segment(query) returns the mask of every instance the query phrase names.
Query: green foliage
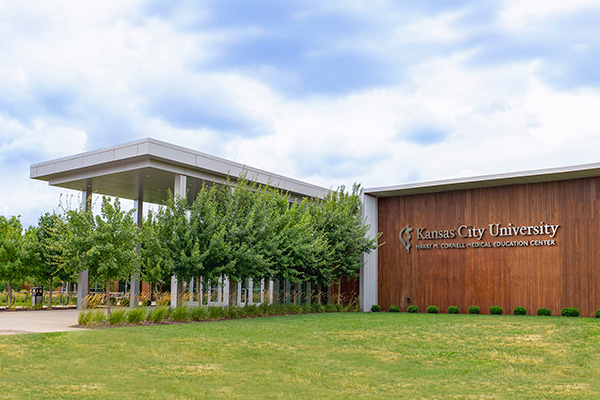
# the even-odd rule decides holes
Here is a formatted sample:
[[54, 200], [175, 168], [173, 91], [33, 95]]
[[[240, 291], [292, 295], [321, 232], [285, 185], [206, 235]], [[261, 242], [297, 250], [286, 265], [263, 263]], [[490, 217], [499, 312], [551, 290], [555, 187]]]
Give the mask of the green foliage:
[[480, 309], [479, 307], [475, 305], [470, 305], [468, 309], [468, 313], [471, 314], [475, 315], [480, 314]]
[[207, 318], [207, 313], [204, 307], [194, 307], [189, 310], [189, 315], [191, 320], [196, 321], [201, 321]]
[[600, 318], [600, 310], [596, 310], [595, 313], [595, 318]]
[[218, 320], [224, 318], [225, 312], [224, 308], [220, 307], [210, 307], [208, 310], [208, 315], [211, 320]]
[[[141, 308], [134, 308], [128, 311], [126, 315], [127, 321], [130, 324], [137, 324], [141, 323], [144, 319], [146, 315], [146, 313], [145, 309]], [[112, 317], [112, 312], [111, 315]]]
[[526, 315], [527, 313], [527, 311], [525, 307], [518, 306], [513, 309], [513, 314], [516, 315]]
[[[8, 282], [9, 295], [11, 294], [13, 281], [21, 280], [29, 276], [30, 270], [28, 261], [33, 257], [29, 251], [31, 246], [27, 245], [20, 220], [14, 216], [9, 219], [0, 215], [0, 280]], [[8, 299], [9, 305], [15, 305], [12, 297]]]
[[78, 324], [81, 326], [89, 326], [91, 323], [91, 311], [81, 311], [78, 317]]
[[550, 309], [542, 307], [537, 310], [537, 315], [540, 316], [550, 316], [552, 315], [552, 311]]
[[371, 310], [373, 312], [380, 312], [381, 310], [381, 306], [376, 304], [374, 305], [372, 305]]
[[419, 309], [418, 306], [414, 305], [410, 305], [407, 310], [408, 313], [418, 313]]
[[107, 314], [102, 310], [92, 310], [94, 311], [90, 311], [91, 315], [90, 317], [90, 321], [92, 325], [102, 325], [107, 319]]
[[190, 315], [187, 306], [179, 306], [172, 310], [171, 317], [174, 321], [181, 322], [186, 322], [190, 320]]
[[580, 313], [578, 309], [573, 307], [564, 307], [566, 308], [562, 308], [561, 313], [562, 316], [573, 317], [579, 317], [580, 315]]
[[391, 305], [389, 308], [389, 312], [400, 312], [400, 309], [398, 305]]
[[130, 300], [129, 296], [124, 296], [119, 299], [119, 305], [125, 307], [129, 307], [130, 305]]
[[315, 303], [311, 305], [311, 311], [314, 313], [322, 313], [326, 311], [324, 306], [321, 304]]
[[457, 306], [449, 306], [447, 310], [447, 313], [450, 314], [459, 314], [460, 312], [459, 307]]
[[111, 313], [108, 317], [108, 321], [109, 325], [118, 325], [123, 323], [126, 319], [126, 314], [124, 309], [119, 309], [121, 310], [116, 310], [112, 312]]
[[164, 320], [163, 319], [167, 317], [169, 313], [168, 308], [163, 306], [159, 306], [151, 313], [149, 313], [148, 318], [151, 321], [155, 323], [160, 323]]
[[489, 309], [489, 314], [492, 315], [502, 315], [503, 313], [503, 309], [499, 306], [491, 306]]
[[440, 313], [439, 312], [439, 308], [437, 306], [431, 305], [427, 307], [427, 313], [434, 314]]

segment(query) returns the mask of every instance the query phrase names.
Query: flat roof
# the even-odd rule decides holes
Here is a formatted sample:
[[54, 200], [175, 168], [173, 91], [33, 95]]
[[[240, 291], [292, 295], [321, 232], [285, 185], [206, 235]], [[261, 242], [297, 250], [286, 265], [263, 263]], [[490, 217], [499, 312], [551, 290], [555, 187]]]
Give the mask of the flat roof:
[[365, 188], [364, 193], [374, 197], [389, 197], [410, 195], [482, 188], [521, 184], [548, 182], [600, 176], [600, 163], [592, 163], [572, 166], [507, 173], [470, 177], [424, 182], [383, 187]]
[[88, 152], [31, 165], [29, 178], [47, 181], [51, 185], [81, 191], [91, 188], [94, 193], [107, 195], [159, 204], [166, 199], [167, 190], [174, 190], [175, 175], [187, 175], [188, 198], [195, 198], [201, 187], [203, 182], [216, 183], [225, 183], [228, 178], [234, 183], [240, 175], [245, 172], [248, 178], [256, 181], [261, 184], [276, 187], [297, 198], [308, 197], [322, 198], [330, 191], [328, 189], [207, 154], [153, 139], [145, 139], [104, 149]]

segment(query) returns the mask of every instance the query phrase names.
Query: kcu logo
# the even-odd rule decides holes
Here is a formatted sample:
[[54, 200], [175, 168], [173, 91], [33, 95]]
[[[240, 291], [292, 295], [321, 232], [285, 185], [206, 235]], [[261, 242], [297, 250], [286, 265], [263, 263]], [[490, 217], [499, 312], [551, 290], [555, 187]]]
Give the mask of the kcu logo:
[[411, 237], [411, 232], [414, 230], [409, 226], [411, 225], [407, 225], [406, 227], [400, 230], [399, 237], [400, 242], [403, 244], [406, 249], [407, 253], [409, 253], [411, 245], [410, 243]]

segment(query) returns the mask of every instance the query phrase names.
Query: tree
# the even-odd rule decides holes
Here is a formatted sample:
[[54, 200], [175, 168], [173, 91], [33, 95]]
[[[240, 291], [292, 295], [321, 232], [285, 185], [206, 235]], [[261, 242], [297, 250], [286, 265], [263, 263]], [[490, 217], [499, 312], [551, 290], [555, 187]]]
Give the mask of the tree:
[[110, 315], [110, 305], [109, 292], [111, 280], [127, 279], [134, 271], [137, 266], [137, 254], [135, 250], [139, 242], [139, 229], [132, 216], [134, 209], [126, 212], [122, 210], [118, 198], [113, 202], [104, 195], [101, 206], [101, 213], [94, 218], [91, 212], [77, 209], [67, 211], [62, 260], [67, 267], [69, 271], [78, 272], [89, 269], [90, 276], [100, 279], [105, 283], [107, 298], [107, 311]]
[[140, 236], [140, 249], [139, 253], [140, 259], [140, 266], [143, 280], [150, 283], [154, 286], [160, 283], [167, 281], [171, 275], [172, 267], [173, 263], [171, 258], [166, 256], [168, 249], [165, 243], [159, 237], [160, 227], [156, 219], [150, 211], [147, 217], [143, 224]]
[[8, 282], [8, 306], [11, 307], [13, 303], [12, 288], [13, 281], [25, 279], [30, 273], [26, 259], [26, 252], [22, 226], [18, 217], [13, 216], [8, 219], [4, 216], [0, 216], [0, 279], [4, 280]]

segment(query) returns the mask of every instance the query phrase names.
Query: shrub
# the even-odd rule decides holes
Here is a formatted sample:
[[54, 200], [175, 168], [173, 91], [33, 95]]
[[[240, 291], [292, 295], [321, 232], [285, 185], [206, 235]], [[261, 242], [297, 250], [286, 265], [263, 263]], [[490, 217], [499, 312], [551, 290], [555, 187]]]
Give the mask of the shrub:
[[526, 315], [527, 313], [526, 309], [527, 308], [518, 306], [513, 309], [513, 314], [516, 315]]
[[149, 313], [149, 318], [152, 322], [157, 323], [158, 323], [162, 322], [164, 318], [168, 315], [168, 310], [167, 308], [163, 306], [158, 306], [150, 315]]
[[566, 307], [561, 310], [561, 314], [562, 316], [573, 317], [579, 317], [580, 313], [578, 309], [573, 307]]
[[480, 314], [480, 308], [476, 305], [471, 305], [470, 307], [469, 305], [468, 312], [470, 314], [474, 314], [472, 315]]
[[117, 325], [122, 324], [125, 320], [126, 319], [125, 310], [121, 309], [122, 310], [113, 310], [109, 316], [108, 317], [108, 323], [111, 325]]
[[458, 306], [449, 306], [447, 310], [447, 313], [450, 314], [459, 314], [460, 311]]
[[175, 321], [180, 322], [185, 322], [189, 321], [190, 318], [189, 313], [187, 306], [177, 306], [172, 312], [171, 318]]
[[140, 324], [144, 319], [146, 313], [144, 308], [134, 308], [127, 313], [127, 322], [131, 324]]
[[491, 315], [502, 315], [503, 313], [503, 309], [499, 306], [491, 306], [489, 309], [490, 316]]
[[595, 313], [595, 318], [600, 318], [600, 310], [596, 310]]
[[312, 304], [311, 307], [312, 312], [315, 313], [320, 313], [325, 312], [325, 308], [320, 304]]
[[221, 319], [223, 318], [225, 313], [223, 308], [221, 307], [210, 307], [208, 310], [208, 315], [210, 319], [215, 320]]
[[416, 305], [413, 305], [409, 306], [407, 310], [409, 314], [410, 313], [418, 313], [418, 309], [419, 310], [417, 306]]
[[95, 310], [97, 311], [92, 311], [91, 314], [90, 320], [91, 324], [95, 324], [102, 325], [106, 319], [107, 317], [106, 313], [102, 310]]
[[91, 322], [91, 311], [81, 311], [78, 318], [78, 324], [81, 326], [89, 326]]
[[389, 308], [389, 312], [400, 312], [400, 309], [398, 305], [391, 305]]
[[374, 305], [372, 305], [371, 310], [373, 312], [380, 312], [381, 310], [381, 306], [376, 304]]
[[540, 316], [550, 316], [552, 315], [552, 311], [550, 309], [542, 307], [537, 310], [537, 315]]
[[431, 305], [427, 307], [427, 313], [436, 314], [439, 312], [439, 308], [437, 306]]

